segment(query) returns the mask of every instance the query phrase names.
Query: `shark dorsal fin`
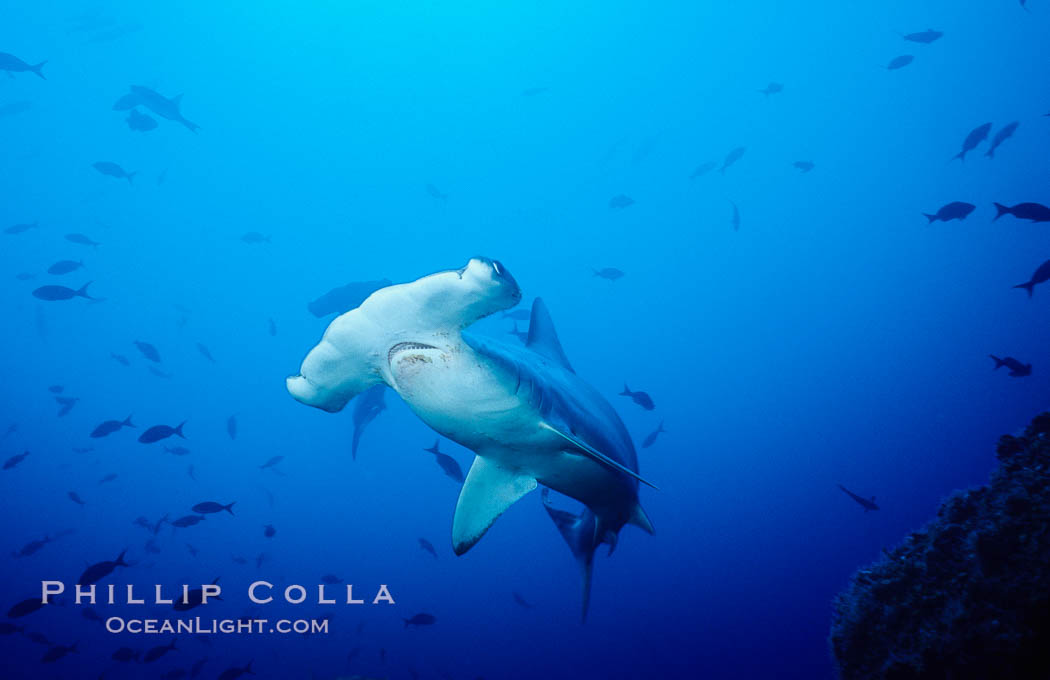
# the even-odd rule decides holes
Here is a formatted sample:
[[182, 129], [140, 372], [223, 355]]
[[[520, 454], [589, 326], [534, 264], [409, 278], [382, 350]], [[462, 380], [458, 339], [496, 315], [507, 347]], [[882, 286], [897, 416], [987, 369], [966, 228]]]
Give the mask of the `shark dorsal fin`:
[[554, 325], [546, 306], [541, 298], [536, 298], [533, 303], [527, 340], [526, 345], [534, 352], [560, 365], [569, 371], [574, 372], [562, 348], [557, 336]]

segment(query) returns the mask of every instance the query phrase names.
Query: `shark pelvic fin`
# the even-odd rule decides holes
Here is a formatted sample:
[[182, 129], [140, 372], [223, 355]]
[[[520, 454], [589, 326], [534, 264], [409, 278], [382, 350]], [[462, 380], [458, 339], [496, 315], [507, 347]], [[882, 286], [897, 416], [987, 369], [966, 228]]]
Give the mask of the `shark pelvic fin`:
[[561, 345], [552, 320], [545, 304], [540, 298], [536, 298], [533, 303], [526, 345], [533, 351], [574, 373]]
[[460, 556], [472, 547], [503, 512], [524, 495], [537, 487], [535, 478], [522, 475], [480, 456], [476, 456], [463, 484], [454, 515], [452, 533], [453, 551]]
[[576, 450], [598, 462], [627, 475], [646, 485], [658, 490], [657, 486], [643, 478], [636, 472], [632, 470], [603, 454], [573, 435], [566, 433], [547, 423], [541, 423], [541, 427], [544, 427], [558, 435], [574, 446]]

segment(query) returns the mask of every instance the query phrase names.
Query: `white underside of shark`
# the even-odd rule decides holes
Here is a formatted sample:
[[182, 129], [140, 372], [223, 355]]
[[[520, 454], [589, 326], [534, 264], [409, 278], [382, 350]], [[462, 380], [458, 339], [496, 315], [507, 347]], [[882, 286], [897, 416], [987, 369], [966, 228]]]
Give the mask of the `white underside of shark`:
[[549, 509], [584, 569], [585, 611], [593, 551], [602, 541], [614, 546], [619, 529], [629, 521], [652, 533], [652, 526], [638, 502], [637, 460], [632, 441], [616, 412], [598, 392], [576, 375], [565, 356], [543, 301], [535, 300], [527, 345], [510, 346], [469, 336], [462, 331], [482, 317], [516, 305], [522, 296], [516, 282], [499, 262], [474, 257], [463, 269], [446, 271], [376, 291], [359, 306], [334, 320], [317, 346], [305, 357], [298, 375], [288, 378], [287, 389], [298, 401], [332, 412], [339, 411], [355, 396], [374, 384], [387, 383], [430, 428], [477, 453], [463, 485], [452, 522], [453, 550], [460, 555], [474, 545], [506, 508], [540, 484], [581, 501], [590, 511], [582, 517]]

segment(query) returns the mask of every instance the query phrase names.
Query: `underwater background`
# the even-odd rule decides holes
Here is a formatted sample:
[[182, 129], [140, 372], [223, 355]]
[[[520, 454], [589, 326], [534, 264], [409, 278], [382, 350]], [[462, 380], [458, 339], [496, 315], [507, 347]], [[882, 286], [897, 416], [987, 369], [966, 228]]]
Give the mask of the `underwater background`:
[[[827, 641], [832, 601], [853, 573], [928, 519], [951, 490], [983, 483], [994, 466], [993, 444], [1047, 406], [1050, 289], [1017, 290], [1050, 255], [1044, 224], [997, 215], [993, 204], [1050, 203], [1049, 2], [570, 3], [372, 2], [17, 3], [0, 0], [0, 50], [43, 70], [0, 72], [0, 376], [0, 459], [30, 454], [0, 471], [0, 611], [37, 595], [44, 578], [73, 584], [87, 567], [126, 552], [127, 563], [99, 583], [223, 585], [223, 600], [182, 615], [162, 605], [93, 607], [100, 616], [330, 618], [329, 634], [178, 636], [175, 648], [149, 664], [111, 658], [123, 646], [144, 654], [174, 636], [110, 634], [70, 601], [11, 619], [0, 643], [4, 677], [81, 678], [190, 677], [214, 677], [251, 661], [258, 677], [521, 678], [834, 678]], [[640, 470], [661, 488], [640, 491], [656, 535], [627, 527], [614, 554], [596, 560], [589, 618], [581, 625], [579, 569], [534, 493], [512, 507], [468, 555], [454, 557], [448, 536], [459, 488], [426, 451], [436, 437], [390, 390], [352, 458], [353, 404], [337, 415], [306, 408], [289, 397], [284, 383], [333, 317], [312, 315], [306, 304], [348, 282], [403, 281], [462, 265], [477, 253], [501, 260], [530, 300], [543, 296], [573, 368], [614, 404], [639, 447]], [[244, 591], [256, 579], [315, 588], [326, 574], [353, 584], [358, 598], [387, 583], [396, 605], [250, 604]], [[181, 123], [138, 106], [115, 108], [135, 85], [180, 101]], [[191, 527], [170, 525], [204, 500], [236, 504]], [[150, 425], [183, 423], [185, 436], [145, 445], [136, 440]], [[925, 216], [956, 200], [976, 207], [964, 220], [930, 222]], [[514, 322], [497, 314], [473, 330], [513, 342]], [[989, 354], [1032, 364], [1031, 375], [1011, 378]], [[137, 427], [91, 438], [100, 422], [130, 416]], [[439, 446], [466, 470], [473, 454], [443, 438]], [[652, 411], [621, 395], [625, 383], [652, 396]], [[877, 499], [878, 512], [866, 512], [837, 486]], [[988, 121], [991, 130], [960, 160], [964, 139]], [[77, 651], [43, 664], [48, 650], [77, 642]], [[902, 37], [932, 28], [944, 34], [927, 43]], [[1014, 121], [1017, 130], [986, 156], [998, 132]], [[58, 261], [82, 262], [69, 274], [48, 273]], [[60, 297], [90, 281], [89, 299]], [[405, 626], [419, 612], [434, 616], [434, 624]]]

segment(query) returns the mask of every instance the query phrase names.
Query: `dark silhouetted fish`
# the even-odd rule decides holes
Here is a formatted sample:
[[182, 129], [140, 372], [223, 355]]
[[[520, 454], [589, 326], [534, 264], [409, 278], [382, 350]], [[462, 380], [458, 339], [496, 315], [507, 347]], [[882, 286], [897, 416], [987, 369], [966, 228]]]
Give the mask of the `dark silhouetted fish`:
[[81, 297], [90, 300], [95, 300], [87, 292], [88, 286], [93, 282], [88, 282], [78, 289], [73, 289], [65, 286], [57, 285], [47, 285], [39, 287], [32, 291], [32, 295], [37, 298], [46, 301], [60, 301], [72, 299], [76, 297]]
[[190, 464], [187, 469], [187, 473], [190, 478], [194, 481], [197, 481], [194, 471], [194, 465]]
[[620, 396], [625, 396], [631, 399], [645, 410], [654, 410], [654, 405], [652, 398], [645, 392], [641, 391], [631, 391], [625, 382], [623, 392], [619, 393]]
[[973, 150], [982, 142], [987, 138], [992, 126], [992, 122], [987, 122], [975, 128], [968, 134], [964, 140], [960, 152], [951, 160], [958, 159], [964, 162], [966, 154]]
[[610, 209], [622, 210], [631, 206], [636, 202], [633, 199], [626, 195], [621, 193], [611, 198], [608, 203]]
[[177, 519], [171, 523], [173, 527], [180, 528], [187, 528], [195, 525], [206, 519], [205, 515], [187, 515]]
[[159, 363], [161, 362], [161, 358], [157, 349], [151, 343], [140, 341], [134, 341], [135, 345], [143, 356], [152, 362]]
[[17, 235], [38, 227], [38, 222], [34, 222], [32, 223], [23, 223], [15, 224], [4, 229], [4, 234]]
[[77, 642], [69, 646], [60, 645], [56, 645], [52, 647], [45, 653], [41, 659], [41, 663], [51, 663], [59, 660], [72, 652], [77, 652]]
[[904, 67], [912, 63], [914, 59], [913, 55], [904, 54], [906, 55], [901, 55], [894, 58], [887, 64], [887, 70], [896, 70]]
[[36, 275], [31, 273], [25, 272], [20, 272], [22, 273], [16, 274], [15, 278], [20, 281], [26, 281], [34, 279]]
[[99, 438], [107, 436], [125, 427], [132, 428], [136, 427], [131, 420], [130, 415], [122, 421], [118, 420], [108, 420], [101, 423], [91, 432], [90, 437], [95, 438]]
[[342, 314], [357, 307], [370, 295], [377, 290], [391, 285], [390, 281], [386, 279], [375, 281], [353, 282], [340, 287], [334, 288], [308, 304], [308, 309], [316, 318], [322, 318], [331, 314]]
[[1004, 141], [1012, 137], [1019, 125], [1019, 122], [1015, 121], [1006, 125], [1002, 128], [994, 135], [989, 147], [985, 154], [986, 157], [993, 158], [996, 150]]
[[424, 450], [435, 455], [436, 461], [445, 474], [456, 482], [461, 483], [464, 481], [464, 476], [461, 468], [457, 461], [439, 450], [439, 440], [435, 440], [433, 447], [424, 449]]
[[78, 261], [66, 260], [61, 260], [53, 264], [48, 268], [47, 273], [54, 275], [62, 275], [70, 273], [79, 269], [84, 266], [83, 260]]
[[98, 484], [108, 483], [116, 479], [119, 476], [115, 473], [109, 473], [103, 477], [99, 480]]
[[994, 370], [997, 370], [1005, 365], [1008, 368], [1010, 377], [1023, 377], [1030, 376], [1032, 372], [1032, 364], [1024, 364], [1012, 357], [1006, 357], [1002, 358], [989, 354], [995, 363]]
[[263, 535], [268, 538], [272, 538], [276, 533], [276, 529], [271, 525], [264, 525]]
[[71, 233], [64, 236], [67, 241], [81, 245], [85, 245], [95, 247], [99, 246], [100, 244], [89, 237], [81, 233]]
[[187, 670], [180, 668], [176, 668], [168, 671], [160, 676], [160, 680], [180, 680], [187, 676]]
[[513, 591], [512, 595], [515, 602], [522, 607], [528, 609], [533, 607], [533, 605], [526, 601], [517, 591]]
[[170, 651], [177, 649], [175, 645], [176, 640], [174, 638], [169, 645], [156, 646], [147, 651], [142, 659], [142, 663], [150, 663], [158, 660]]
[[731, 223], [734, 231], [738, 231], [740, 227], [741, 218], [739, 209], [736, 203], [732, 201], [730, 201], [733, 210], [731, 219]]
[[507, 333], [515, 336], [519, 340], [523, 343], [527, 343], [528, 339], [528, 331], [519, 329], [516, 321], [515, 321], [512, 329]]
[[963, 220], [971, 214], [975, 208], [975, 205], [964, 202], [954, 201], [943, 206], [934, 214], [922, 213], [928, 220], [928, 224], [938, 221], [947, 222], [953, 220]]
[[158, 127], [157, 121], [151, 116], [141, 113], [136, 109], [132, 108], [129, 112], [126, 122], [129, 129], [133, 131], [146, 132], [154, 130]]
[[658, 428], [645, 437], [641, 446], [643, 448], [647, 448], [653, 445], [656, 441], [659, 435], [660, 434], [666, 432], [663, 421], [661, 421]]
[[166, 98], [150, 88], [142, 86], [131, 86], [131, 94], [138, 96], [138, 103], [162, 118], [182, 124], [192, 132], [196, 132], [200, 126], [184, 118], [180, 110], [182, 95], [178, 95], [170, 99]]
[[706, 162], [699, 165], [694, 169], [689, 178], [691, 180], [698, 178], [708, 173], [717, 167], [716, 162]]
[[77, 581], [78, 585], [88, 585], [96, 583], [103, 578], [109, 575], [117, 566], [126, 567], [130, 566], [124, 560], [126, 551], [122, 551], [116, 559], [111, 561], [103, 561], [95, 564], [87, 568], [81, 575]]
[[804, 174], [809, 172], [813, 170], [815, 166], [814, 162], [808, 161], [795, 161], [792, 166], [799, 170]]
[[218, 676], [217, 680], [234, 680], [246, 674], [256, 674], [252, 670], [252, 661], [250, 661], [243, 667], [231, 667], [226, 669]]
[[11, 635], [17, 633], [22, 633], [24, 630], [24, 626], [18, 626], [9, 622], [0, 622], [0, 635]]
[[[187, 611], [204, 604], [203, 597], [203, 588], [197, 588], [188, 590], [185, 597], [178, 597], [173, 604], [173, 608], [177, 611]], [[211, 595], [208, 599], [222, 600], [222, 597]], [[219, 578], [217, 576], [211, 584], [214, 585], [218, 583]]]
[[277, 335], [277, 327], [274, 320], [271, 317], [268, 321], [268, 331], [270, 336], [273, 337]]
[[236, 501], [230, 503], [225, 505], [215, 502], [207, 501], [209, 502], [201, 502], [191, 508], [195, 513], [206, 514], [216, 513], [225, 511], [232, 515], [233, 515], [232, 508]]
[[768, 99], [769, 95], [781, 93], [783, 89], [783, 84], [775, 82], [770, 82], [764, 89], [760, 89], [759, 92], [764, 94]]
[[187, 543], [186, 545], [189, 552], [190, 552], [191, 556], [195, 557], [199, 554], [199, 550], [190, 544]]
[[533, 97], [548, 92], [550, 88], [543, 86], [537, 86], [524, 89], [521, 94], [526, 97]]
[[116, 111], [128, 111], [141, 104], [139, 97], [131, 92], [120, 97], [113, 105], [112, 109]]
[[15, 558], [28, 557], [36, 553], [46, 545], [51, 542], [51, 538], [45, 535], [44, 539], [36, 539], [31, 541], [26, 544], [17, 552], [12, 552], [12, 557]]
[[108, 161], [101, 161], [93, 164], [93, 168], [97, 170], [101, 174], [115, 178], [122, 179], [127, 179], [129, 183], [133, 183], [133, 178], [138, 172], [128, 172], [116, 163]]
[[208, 660], [207, 656], [195, 662], [191, 668], [190, 673], [190, 677], [193, 678], [197, 677], [203, 668], [203, 667]]
[[97, 622], [102, 622], [104, 619], [92, 608], [89, 607], [82, 611], [82, 616], [87, 620]]
[[35, 644], [50, 646], [51, 644], [50, 640], [42, 633], [38, 632], [32, 632], [24, 634], [28, 639]]
[[1024, 219], [1034, 222], [1046, 222], [1050, 221], [1050, 208], [1041, 204], [1030, 202], [1025, 202], [1008, 207], [998, 203], [993, 203], [998, 213], [993, 221], [998, 219], [1004, 215], [1008, 214], [1020, 219]]
[[724, 174], [726, 170], [737, 162], [742, 158], [746, 151], [746, 147], [736, 147], [727, 154], [720, 169], [720, 173]]
[[7, 618], [20, 618], [39, 610], [45, 605], [40, 595], [20, 602], [12, 606], [7, 613]]
[[182, 456], [190, 454], [191, 450], [184, 446], [179, 446], [169, 447], [165, 446], [164, 451], [173, 455], [178, 456]]
[[270, 243], [271, 239], [270, 236], [266, 236], [258, 232], [250, 231], [242, 235], [241, 239], [244, 243], [253, 245], [255, 244]]
[[226, 422], [226, 429], [229, 436], [231, 440], [236, 440], [238, 431], [238, 424], [236, 415], [230, 415]]
[[377, 384], [367, 389], [356, 398], [352, 414], [354, 428], [352, 438], [352, 459], [355, 460], [361, 437], [367, 427], [386, 407], [384, 397], [386, 388], [385, 384]]
[[154, 366], [149, 366], [148, 369], [150, 373], [157, 377], [166, 379], [170, 379], [173, 375], [171, 373], [167, 373], [158, 368]]
[[423, 626], [435, 624], [436, 619], [433, 615], [426, 613], [419, 613], [409, 618], [403, 620], [406, 628], [413, 625], [416, 626]]
[[110, 354], [111, 358], [119, 363], [124, 366], [130, 366], [130, 361], [123, 355], [117, 354], [111, 352]]
[[902, 35], [902, 38], [907, 41], [925, 44], [929, 44], [934, 42], [943, 36], [943, 32], [930, 28], [924, 31], [906, 34]]
[[68, 496], [73, 502], [81, 506], [85, 506], [85, 503], [75, 491], [69, 491]]
[[594, 276], [606, 279], [610, 281], [615, 281], [621, 278], [625, 275], [623, 271], [613, 267], [607, 267], [600, 270], [592, 269]]
[[448, 199], [448, 194], [441, 191], [432, 183], [428, 183], [425, 188], [428, 195], [436, 200], [444, 202]]
[[32, 101], [19, 101], [11, 102], [1, 105], [0, 106], [0, 118], [4, 118], [24, 113], [32, 108]]
[[195, 344], [199, 353], [210, 362], [215, 363], [215, 360], [208, 347], [199, 342]]
[[862, 506], [865, 512], [873, 510], [879, 510], [879, 506], [875, 502], [875, 496], [873, 496], [869, 499], [864, 498], [850, 491], [840, 484], [837, 487], [841, 490], [855, 501]]
[[321, 581], [326, 584], [333, 585], [342, 583], [344, 580], [333, 574], [326, 574], [321, 577]]
[[425, 551], [429, 553], [436, 559], [438, 559], [438, 555], [433, 545], [427, 539], [423, 538], [418, 538], [418, 542], [421, 548]]
[[186, 421], [184, 421], [174, 428], [163, 424], [150, 427], [139, 436], [138, 441], [142, 443], [153, 443], [175, 435], [185, 439], [182, 429]]
[[126, 663], [138, 659], [140, 652], [128, 647], [122, 647], [114, 652], [111, 656], [111, 659], [119, 662]]
[[63, 397], [60, 396], [55, 398], [61, 407], [57, 414], [57, 417], [63, 417], [68, 414], [79, 401], [79, 398]]
[[268, 469], [273, 468], [282, 461], [283, 461], [284, 457], [283, 455], [278, 455], [270, 458], [263, 464], [258, 467], [261, 469]]
[[23, 461], [30, 454], [29, 450], [22, 453], [12, 456], [5, 461], [2, 467], [3, 470], [12, 469]]
[[41, 78], [46, 80], [42, 70], [43, 66], [48, 62], [44, 61], [32, 66], [16, 56], [6, 53], [0, 52], [0, 71], [5, 71], [11, 74], [25, 72], [32, 72]]
[[65, 389], [63, 385], [52, 385], [48, 387], [48, 391], [54, 394], [61, 394]]

